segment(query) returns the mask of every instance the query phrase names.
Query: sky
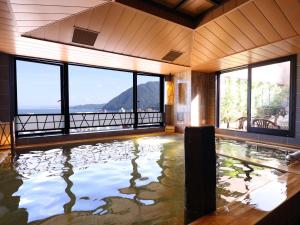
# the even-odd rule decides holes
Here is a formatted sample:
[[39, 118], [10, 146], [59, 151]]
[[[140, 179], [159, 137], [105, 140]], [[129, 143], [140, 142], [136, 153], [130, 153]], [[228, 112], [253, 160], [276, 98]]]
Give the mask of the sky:
[[[107, 102], [132, 86], [132, 72], [127, 72], [93, 68], [74, 66], [69, 66], [69, 98], [70, 106], [86, 104], [98, 104], [107, 103]], [[42, 108], [60, 108], [60, 67], [51, 65], [17, 60], [17, 83], [18, 107], [19, 109]], [[139, 75], [138, 84], [150, 81], [157, 81], [158, 77], [140, 76]]]

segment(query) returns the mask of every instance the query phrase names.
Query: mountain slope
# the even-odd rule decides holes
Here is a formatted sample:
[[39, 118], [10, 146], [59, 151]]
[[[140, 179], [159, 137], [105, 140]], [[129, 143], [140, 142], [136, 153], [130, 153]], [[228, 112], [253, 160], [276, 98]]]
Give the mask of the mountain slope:
[[[159, 86], [159, 82], [146, 82], [148, 83], [138, 85], [137, 87], [138, 99], [138, 109], [145, 109], [150, 108], [159, 110], [159, 101], [160, 95]], [[122, 108], [123, 108], [127, 111], [128, 111], [132, 110], [132, 106], [133, 98], [132, 94], [133, 92], [133, 88], [130, 88], [125, 91], [111, 100], [106, 104], [102, 108], [109, 111], [118, 111]]]

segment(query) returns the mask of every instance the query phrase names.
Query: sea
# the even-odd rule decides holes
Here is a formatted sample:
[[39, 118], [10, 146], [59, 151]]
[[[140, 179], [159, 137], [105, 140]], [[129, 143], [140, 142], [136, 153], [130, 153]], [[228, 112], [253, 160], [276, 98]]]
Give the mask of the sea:
[[[60, 109], [50, 108], [42, 108], [44, 109], [38, 108], [40, 109], [18, 109], [18, 114], [60, 114], [61, 112], [61, 110]], [[70, 109], [70, 113], [90, 112], [98, 112], [100, 111], [89, 109], [85, 109], [87, 110], [80, 108], [82, 109]]]

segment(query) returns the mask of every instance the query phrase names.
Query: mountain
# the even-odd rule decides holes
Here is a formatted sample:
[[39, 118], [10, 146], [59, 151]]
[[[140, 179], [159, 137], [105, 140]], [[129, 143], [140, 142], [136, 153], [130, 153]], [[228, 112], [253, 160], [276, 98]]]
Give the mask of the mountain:
[[[159, 91], [160, 87], [158, 80], [153, 82], [148, 82], [144, 84], [141, 84], [137, 86], [138, 99], [138, 109], [145, 109], [150, 108], [159, 110], [160, 89]], [[133, 102], [132, 98], [133, 88], [130, 88], [125, 91], [111, 100], [106, 104], [103, 106], [103, 110], [112, 111], [118, 111], [122, 108], [123, 108], [127, 111], [131, 110], [132, 108], [132, 102]]]

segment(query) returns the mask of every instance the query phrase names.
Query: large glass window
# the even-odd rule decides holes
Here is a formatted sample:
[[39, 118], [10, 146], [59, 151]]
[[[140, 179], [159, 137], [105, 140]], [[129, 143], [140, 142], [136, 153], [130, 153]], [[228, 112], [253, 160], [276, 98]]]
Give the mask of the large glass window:
[[289, 136], [293, 136], [295, 121], [294, 115], [295, 107], [295, 75], [296, 56], [291, 56], [257, 64], [250, 65], [246, 68], [220, 74], [219, 83], [219, 127], [225, 129], [246, 130], [252, 132]]
[[16, 71], [17, 93], [18, 93], [17, 100], [17, 106], [18, 114], [46, 114], [61, 113], [61, 74], [60, 72], [61, 68], [59, 65], [42, 63], [20, 60], [16, 60]]
[[163, 99], [163, 80], [161, 76], [134, 72], [75, 65], [70, 65], [66, 63], [33, 60], [17, 58], [16, 61], [16, 68], [17, 108], [15, 119], [16, 136], [42, 135], [46, 134], [63, 133], [101, 131], [111, 129], [129, 129], [141, 127], [158, 126], [163, 126], [164, 122], [163, 109], [161, 99]]
[[285, 130], [289, 130], [290, 93], [290, 60], [285, 62], [277, 63], [269, 65], [254, 67], [252, 68], [251, 91], [251, 126], [253, 127], [275, 129]]
[[138, 75], [137, 80], [137, 111], [140, 112], [160, 112], [160, 77], [156, 76], [150, 76]]
[[128, 72], [95, 68], [78, 66], [69, 66], [69, 97], [70, 111], [71, 113], [80, 112], [133, 112], [133, 80], [132, 73]]
[[242, 130], [246, 130], [247, 124], [247, 96], [248, 74], [248, 69], [241, 69], [243, 70], [238, 70], [230, 72], [223, 73], [220, 77], [220, 119], [219, 124], [220, 128], [235, 129]]

